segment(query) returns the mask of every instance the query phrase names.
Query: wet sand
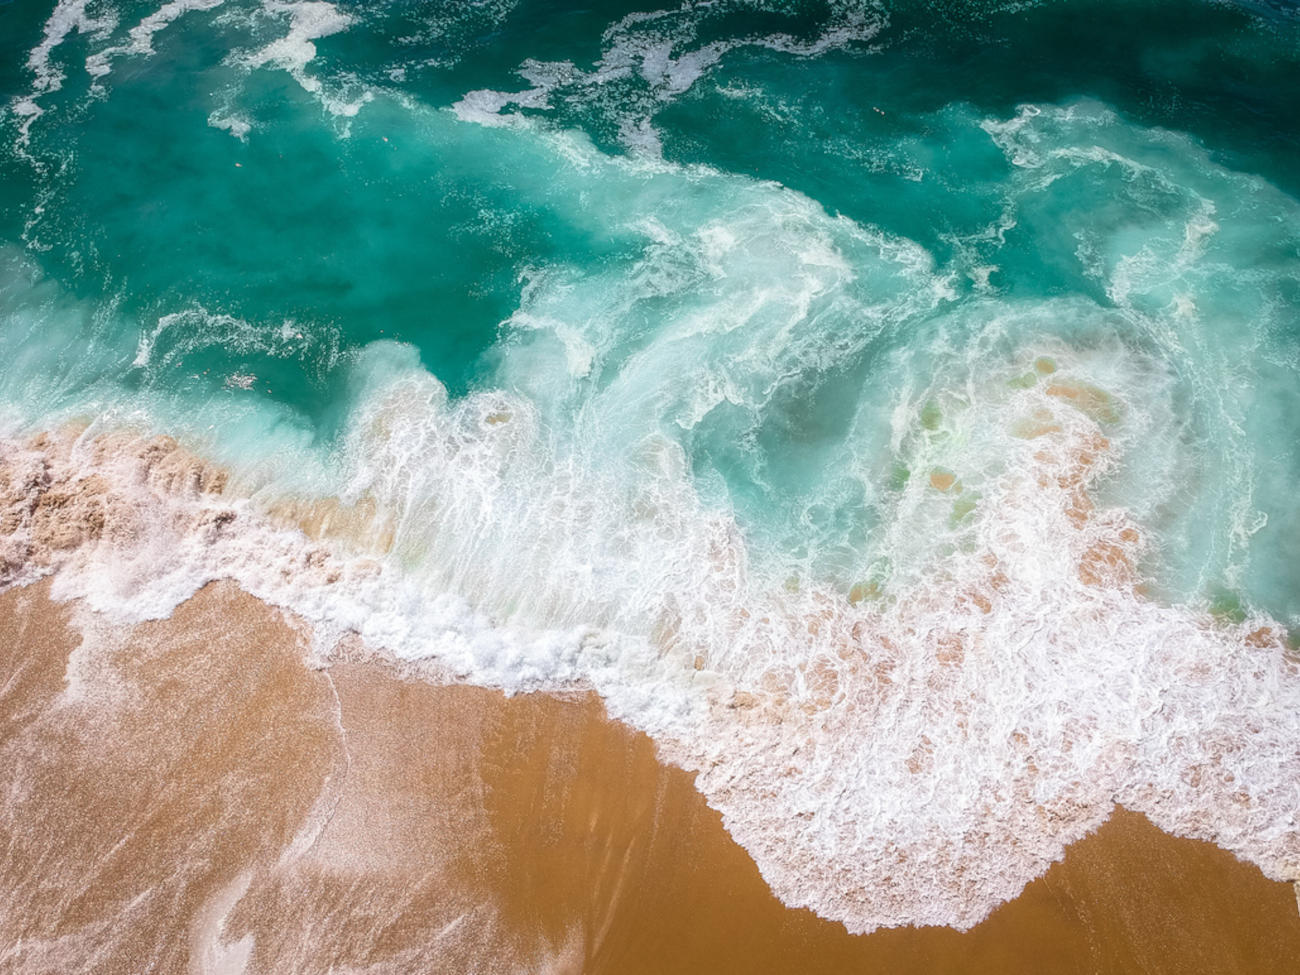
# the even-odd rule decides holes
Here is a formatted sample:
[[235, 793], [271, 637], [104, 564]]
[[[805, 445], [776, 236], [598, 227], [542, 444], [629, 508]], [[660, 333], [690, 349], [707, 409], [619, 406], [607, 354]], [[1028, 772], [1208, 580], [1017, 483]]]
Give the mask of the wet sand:
[[1282, 972], [1300, 956], [1300, 921], [1294, 890], [1209, 844], [1166, 836], [1138, 815], [1123, 810], [974, 930], [898, 929], [851, 937], [842, 926], [781, 905], [682, 771], [659, 763], [652, 741], [607, 718], [595, 697], [520, 696], [406, 679], [364, 655], [319, 671], [305, 665], [303, 633], [293, 621], [228, 584], [210, 585], [165, 620], [122, 631], [93, 628], [84, 643], [73, 619], [78, 607], [50, 602], [46, 584], [0, 594], [0, 845], [0, 972], [271, 972], [835, 973]]

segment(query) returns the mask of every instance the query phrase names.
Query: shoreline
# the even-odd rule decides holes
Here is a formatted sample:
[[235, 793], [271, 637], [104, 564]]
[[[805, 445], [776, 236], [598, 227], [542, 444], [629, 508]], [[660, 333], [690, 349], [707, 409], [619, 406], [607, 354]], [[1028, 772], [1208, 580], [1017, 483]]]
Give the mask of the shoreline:
[[227, 583], [208, 584], [166, 619], [121, 628], [94, 623], [78, 634], [83, 605], [53, 602], [43, 582], [0, 593], [0, 753], [15, 772], [0, 824], [10, 854], [2, 864], [8, 914], [0, 917], [0, 959], [17, 973], [93, 966], [104, 972], [156, 970], [216, 973], [328, 969], [331, 964], [381, 972], [517, 969], [560, 972], [819, 972], [1270, 971], [1300, 952], [1300, 921], [1293, 890], [1211, 844], [1164, 835], [1139, 814], [1119, 809], [1016, 897], [966, 934], [946, 928], [897, 928], [850, 936], [842, 925], [781, 904], [694, 786], [694, 775], [661, 763], [650, 738], [608, 718], [595, 695], [505, 695], [494, 689], [413, 681], [374, 661], [342, 661], [314, 670], [295, 620]]

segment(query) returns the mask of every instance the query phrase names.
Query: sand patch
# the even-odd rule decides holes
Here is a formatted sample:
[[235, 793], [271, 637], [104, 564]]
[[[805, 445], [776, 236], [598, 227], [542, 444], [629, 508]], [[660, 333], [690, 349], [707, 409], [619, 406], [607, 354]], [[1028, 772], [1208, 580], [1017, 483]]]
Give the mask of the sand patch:
[[[79, 637], [71, 606], [51, 603], [42, 584], [0, 595], [0, 751], [11, 776], [0, 810], [0, 837], [9, 852], [1, 862], [0, 963], [11, 972], [262, 972], [347, 970], [392, 973], [516, 970], [595, 973], [844, 972], [1276, 972], [1300, 954], [1300, 923], [1292, 890], [1209, 844], [1168, 837], [1137, 814], [1120, 811], [1012, 901], [965, 935], [944, 928], [898, 929], [851, 937], [842, 926], [781, 905], [685, 772], [659, 763], [651, 740], [607, 718], [594, 695], [506, 697], [492, 690], [403, 679], [377, 662], [342, 663], [322, 673], [305, 665], [301, 633], [276, 611], [228, 585], [207, 586], [168, 620]], [[65, 676], [74, 667], [118, 686], [100, 696], [90, 687], [69, 700]]]

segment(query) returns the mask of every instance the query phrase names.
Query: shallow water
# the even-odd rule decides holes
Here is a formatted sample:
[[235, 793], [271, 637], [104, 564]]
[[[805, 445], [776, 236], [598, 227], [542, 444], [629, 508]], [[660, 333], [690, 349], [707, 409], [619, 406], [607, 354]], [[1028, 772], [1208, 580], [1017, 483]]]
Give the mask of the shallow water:
[[[157, 515], [176, 545], [98, 544], [61, 569], [63, 587], [126, 619], [163, 614], [209, 578], [228, 575], [315, 621], [322, 654], [341, 632], [506, 689], [587, 686], [689, 768], [780, 896], [862, 929], [910, 920], [968, 925], [1029, 880], [1120, 799], [1168, 828], [1213, 838], [1282, 877], [1300, 871], [1294, 812], [1300, 689], [1287, 630], [1300, 623], [1295, 482], [1300, 475], [1300, 207], [1295, 169], [1300, 23], [1289, 5], [1200, 3], [741, 3], [558, 8], [556, 4], [104, 3], [64, 1], [0, 7], [0, 418], [13, 438], [73, 421], [90, 429], [59, 463], [111, 472], [137, 488], [134, 447], [106, 463], [93, 438], [120, 429], [167, 434], [231, 471], [230, 503], [259, 528], [220, 538], [190, 533], [193, 497], [163, 499], [187, 515]], [[341, 568], [327, 584], [300, 570], [284, 522], [309, 523]], [[330, 497], [355, 514], [346, 532], [302, 511]]]

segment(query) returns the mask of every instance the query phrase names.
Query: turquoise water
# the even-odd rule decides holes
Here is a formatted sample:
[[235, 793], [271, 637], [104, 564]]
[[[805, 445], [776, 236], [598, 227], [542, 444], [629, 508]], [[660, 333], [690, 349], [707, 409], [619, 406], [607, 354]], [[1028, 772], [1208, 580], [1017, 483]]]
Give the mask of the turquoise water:
[[[888, 506], [885, 414], [900, 388], [957, 367], [992, 314], [1015, 312], [1017, 333], [1095, 343], [1104, 335], [1161, 363], [1174, 377], [1164, 396], [1177, 421], [1153, 437], [1156, 456], [1131, 459], [1134, 498], [1165, 541], [1150, 571], [1179, 600], [1226, 587], [1284, 618], [1300, 613], [1293, 552], [1300, 528], [1290, 487], [1300, 475], [1300, 438], [1295, 437], [1300, 301], [1293, 106], [1300, 93], [1300, 27], [1290, 6], [1179, 3], [907, 4], [710, 4], [619, 21], [639, 8], [508, 4], [339, 5], [313, 29], [324, 7], [198, 3], [149, 35], [152, 55], [129, 50], [150, 4], [13, 4], [2, 11], [6, 143], [1, 194], [7, 399], [30, 421], [57, 410], [144, 409], [225, 426], [232, 410], [246, 421], [212, 446], [225, 457], [259, 448], [262, 424], [324, 452], [346, 421], [349, 375], [358, 352], [379, 339], [408, 343], [452, 395], [507, 386], [535, 399], [558, 437], [578, 436], [573, 417], [608, 409], [605, 434], [622, 443], [656, 432], [681, 444], [707, 503], [732, 508], [755, 542], [815, 573], [852, 579]], [[449, 111], [474, 91], [546, 93], [485, 103], [515, 125], [492, 128]], [[740, 234], [719, 274], [700, 257], [697, 237], [709, 226]], [[806, 242], [835, 249], [848, 267], [809, 270], [792, 252]], [[256, 68], [256, 53], [293, 30], [308, 38]], [[728, 328], [679, 338], [683, 320], [731, 316]], [[580, 374], [555, 351], [567, 335], [592, 357]], [[1202, 219], [1215, 228], [1190, 251], [1187, 227]], [[230, 375], [256, 376], [249, 390], [227, 388]], [[1196, 310], [1180, 320], [1170, 310], [1182, 299]]]
[[[372, 500], [394, 527], [387, 594], [366, 588], [355, 610], [304, 595], [304, 610], [397, 646], [411, 640], [464, 675], [516, 688], [586, 680], [606, 692], [614, 711], [669, 741], [703, 733], [675, 722], [713, 707], [722, 687], [785, 688], [796, 702], [815, 700], [814, 660], [837, 669], [844, 720], [875, 728], [828, 631], [878, 610], [896, 636], [870, 645], [939, 696], [929, 717], [897, 704], [898, 743], [860, 734], [853, 763], [822, 762], [820, 775], [858, 775], [862, 803], [809, 815], [861, 840], [868, 805], [884, 842], [916, 812], [872, 797], [910, 794], [874, 762], [980, 695], [992, 714], [1023, 713], [1047, 737], [1038, 794], [1103, 812], [1116, 797], [1264, 861], [1245, 837], [1295, 836], [1265, 812], [1235, 833], [1180, 816], [1210, 799], [1156, 799], [1146, 778], [1113, 782], [1120, 739], [1139, 768], [1155, 769], [1222, 717], [1183, 669], [1129, 675], [1203, 639], [1181, 626], [1300, 625], [1300, 436], [1300, 125], [1300, 15], [1286, 2], [713, 2], [666, 6], [486, 0], [480, 3], [19, 0], [0, 7], [0, 417], [9, 434], [75, 421], [165, 432], [233, 469], [247, 494]], [[913, 918], [967, 922], [989, 906], [965, 889], [966, 909], [922, 884], [900, 914], [873, 914], [808, 889], [725, 784], [700, 782], [782, 895], [864, 928]], [[999, 661], [955, 684], [921, 676], [898, 647], [940, 639], [914, 622], [963, 589], [980, 563], [1001, 600], [979, 632]], [[1050, 558], [1130, 525], [1144, 596], [1071, 621], [1104, 598]], [[955, 818], [1002, 806], [1014, 770], [963, 723], [949, 730], [962, 761], [933, 769]], [[1076, 537], [1059, 509], [1071, 458], [1099, 447], [1108, 459], [1087, 476], [1096, 517]], [[1275, 751], [1250, 767], [1284, 810], [1290, 691], [1273, 688]], [[1084, 816], [979, 896], [1007, 897], [1091, 820]], [[1149, 693], [1170, 701], [1185, 686], [1190, 737], [1152, 731]], [[1040, 658], [1022, 655], [1051, 615], [1062, 634]], [[934, 811], [915, 828], [926, 841], [961, 830]], [[1030, 830], [1010, 811], [992, 817], [1013, 837]]]

